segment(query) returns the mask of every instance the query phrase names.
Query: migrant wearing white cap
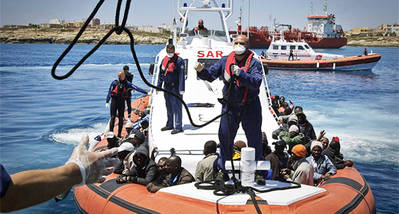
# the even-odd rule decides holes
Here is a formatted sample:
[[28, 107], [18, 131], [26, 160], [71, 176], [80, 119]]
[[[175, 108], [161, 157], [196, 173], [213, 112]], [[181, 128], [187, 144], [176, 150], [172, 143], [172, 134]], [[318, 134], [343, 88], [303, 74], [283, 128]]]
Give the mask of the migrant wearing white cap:
[[299, 129], [297, 125], [291, 125], [289, 129], [289, 132], [292, 132], [299, 133]]
[[287, 121], [287, 125], [288, 124], [291, 122], [295, 124], [298, 122], [298, 119], [296, 115], [294, 114], [290, 116], [289, 117]]
[[129, 118], [125, 125], [125, 128], [133, 128], [134, 124], [134, 122], [133, 124]]
[[311, 145], [311, 149], [312, 151], [314, 147], [317, 146], [319, 146], [322, 150], [323, 148], [323, 146], [321, 142], [319, 141], [312, 141]]
[[130, 152], [134, 150], [134, 146], [130, 143], [128, 142], [124, 142], [126, 143], [122, 143], [118, 148], [118, 152], [126, 151]]
[[129, 172], [129, 170], [131, 170], [135, 165], [133, 159], [135, 152], [130, 152], [128, 156], [126, 156], [123, 162], [125, 167], [125, 170], [122, 172]]
[[114, 132], [110, 132], [112, 131], [108, 132], [105, 134], [106, 138], [110, 139], [115, 137], [115, 136]]

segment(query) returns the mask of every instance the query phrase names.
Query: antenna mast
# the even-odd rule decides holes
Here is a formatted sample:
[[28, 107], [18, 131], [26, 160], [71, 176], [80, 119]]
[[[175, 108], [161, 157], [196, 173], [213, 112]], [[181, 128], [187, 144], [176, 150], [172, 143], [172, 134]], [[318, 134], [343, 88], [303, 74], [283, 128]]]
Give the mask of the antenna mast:
[[323, 11], [327, 17], [328, 14], [327, 7], [328, 2], [326, 1], [328, 0], [325, 0], [324, 4], [323, 5]]

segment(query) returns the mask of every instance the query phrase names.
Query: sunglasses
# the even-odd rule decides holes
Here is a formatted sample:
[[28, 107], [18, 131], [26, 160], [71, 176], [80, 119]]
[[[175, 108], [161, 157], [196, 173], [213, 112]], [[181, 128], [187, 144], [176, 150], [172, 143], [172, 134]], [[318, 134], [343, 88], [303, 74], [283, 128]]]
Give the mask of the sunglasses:
[[242, 45], [246, 45], [246, 43], [244, 42], [234, 42], [235, 45], [239, 44]]

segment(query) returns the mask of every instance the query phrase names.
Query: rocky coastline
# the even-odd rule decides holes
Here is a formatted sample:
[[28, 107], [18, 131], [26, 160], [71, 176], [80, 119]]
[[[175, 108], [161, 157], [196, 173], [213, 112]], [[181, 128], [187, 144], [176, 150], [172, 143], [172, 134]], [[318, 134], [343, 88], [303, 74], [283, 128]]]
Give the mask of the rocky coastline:
[[[0, 28], [0, 43], [46, 43], [67, 44], [72, 42], [80, 29], [47, 28]], [[167, 41], [170, 35], [169, 33], [153, 33], [137, 31], [132, 31], [136, 44], [165, 44]], [[79, 44], [97, 44], [109, 31], [109, 29], [104, 29], [88, 28], [82, 35], [78, 41]], [[120, 36], [114, 33], [106, 40], [105, 44], [129, 44], [130, 40], [127, 34], [123, 32]]]
[[347, 46], [358, 46], [377, 47], [399, 47], [399, 37], [397, 36], [350, 36], [346, 38], [348, 39]]
[[[71, 43], [80, 29], [48, 28], [35, 28], [0, 28], [0, 43], [47, 43], [66, 44]], [[388, 37], [378, 36], [370, 36], [366, 37], [354, 36], [349, 36], [347, 46], [362, 46], [385, 47], [399, 47], [399, 37], [393, 36]], [[170, 33], [153, 33], [138, 31], [132, 31], [136, 44], [165, 44], [170, 36]], [[108, 29], [88, 28], [82, 35], [78, 41], [81, 44], [97, 44], [109, 31]], [[105, 44], [129, 44], [129, 37], [125, 32], [118, 36], [115, 32], [106, 40]]]

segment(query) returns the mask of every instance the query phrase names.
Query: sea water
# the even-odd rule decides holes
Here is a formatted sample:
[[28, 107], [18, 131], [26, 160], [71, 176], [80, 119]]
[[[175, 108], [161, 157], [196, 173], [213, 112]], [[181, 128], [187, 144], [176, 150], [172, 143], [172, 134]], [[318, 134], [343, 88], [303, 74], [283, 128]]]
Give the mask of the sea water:
[[[104, 132], [109, 118], [109, 109], [105, 109], [105, 100], [109, 86], [124, 65], [129, 65], [134, 77], [134, 84], [148, 90], [139, 76], [130, 52], [129, 45], [104, 45], [83, 64], [70, 78], [61, 81], [53, 79], [50, 74], [52, 65], [67, 46], [58, 44], [0, 44], [0, 161], [10, 174], [29, 169], [44, 169], [63, 165], [69, 157], [73, 148], [84, 134], [89, 134], [91, 141], [96, 136]], [[376, 201], [377, 213], [394, 213], [399, 210], [398, 199], [399, 169], [398, 148], [399, 130], [399, 48], [387, 48], [367, 47], [368, 51], [380, 53], [383, 57], [371, 72], [348, 72], [270, 71], [267, 78], [272, 95], [281, 95], [303, 107], [308, 119], [313, 125], [317, 134], [322, 130], [326, 130], [326, 135], [329, 139], [337, 135], [341, 140], [342, 152], [345, 158], [354, 160], [356, 168], [363, 174], [370, 185]], [[76, 212], [71, 193], [65, 200], [57, 203], [52, 200], [15, 213], [71, 213]], [[152, 79], [148, 74], [149, 64], [155, 60], [155, 55], [164, 47], [160, 45], [141, 45], [136, 47], [138, 58], [147, 79]], [[91, 49], [94, 45], [76, 45], [73, 50], [62, 62], [57, 70], [57, 74], [66, 73], [85, 54]], [[348, 55], [361, 55], [365, 47], [344, 47], [339, 49], [321, 50], [316, 51]], [[142, 95], [138, 93], [133, 93], [133, 99]], [[255, 50], [258, 54], [263, 50]]]

